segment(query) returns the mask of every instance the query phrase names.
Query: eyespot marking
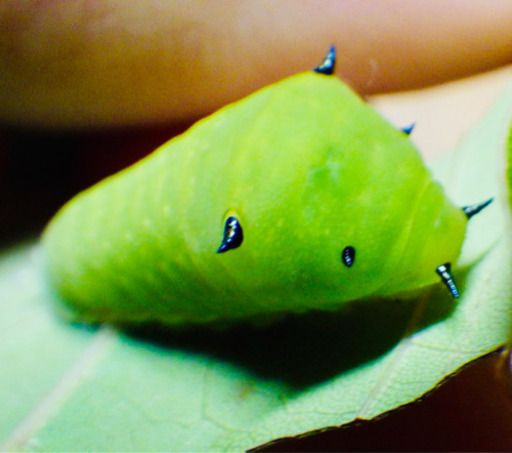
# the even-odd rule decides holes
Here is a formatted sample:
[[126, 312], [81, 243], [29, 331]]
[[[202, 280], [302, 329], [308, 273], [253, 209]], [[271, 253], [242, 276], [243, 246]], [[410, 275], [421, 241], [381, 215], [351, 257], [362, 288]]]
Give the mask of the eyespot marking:
[[243, 240], [243, 231], [239, 221], [233, 216], [228, 216], [225, 221], [223, 236], [221, 244], [215, 253], [223, 253], [230, 250], [237, 248], [242, 244]]
[[343, 264], [347, 267], [351, 267], [354, 263], [355, 259], [355, 253], [356, 253], [355, 249], [351, 246], [348, 246], [343, 249], [341, 256]]

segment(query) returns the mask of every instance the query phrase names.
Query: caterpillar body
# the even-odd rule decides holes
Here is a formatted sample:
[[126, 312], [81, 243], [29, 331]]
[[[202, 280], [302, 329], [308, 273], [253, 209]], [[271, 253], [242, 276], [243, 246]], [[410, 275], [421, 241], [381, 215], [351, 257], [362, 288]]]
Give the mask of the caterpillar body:
[[424, 166], [419, 153], [408, 137], [409, 129], [397, 130], [333, 75], [334, 55], [333, 46], [322, 64], [311, 72], [301, 73], [264, 88], [206, 118], [141, 161], [78, 195], [52, 219], [43, 236], [50, 280], [66, 302], [82, 317], [91, 321], [132, 322], [154, 320], [173, 325], [247, 319], [268, 314], [337, 308], [350, 301], [372, 295], [385, 296], [434, 284], [441, 278], [455, 299], [459, 295], [449, 267], [456, 264], [464, 238], [467, 220], [491, 201], [462, 209], [452, 204]]

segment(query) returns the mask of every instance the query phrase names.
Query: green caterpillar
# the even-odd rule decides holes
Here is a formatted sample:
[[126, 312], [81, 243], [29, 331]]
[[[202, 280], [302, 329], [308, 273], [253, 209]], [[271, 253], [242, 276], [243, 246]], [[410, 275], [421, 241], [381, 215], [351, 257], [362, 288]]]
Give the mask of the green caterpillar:
[[51, 283], [78, 315], [92, 321], [131, 322], [155, 320], [171, 325], [245, 319], [267, 314], [336, 308], [349, 301], [372, 295], [385, 296], [433, 284], [441, 278], [455, 299], [459, 294], [449, 268], [459, 257], [468, 218], [487, 206], [490, 201], [461, 209], [452, 204], [425, 168], [419, 154], [407, 136], [411, 129], [396, 130], [333, 75], [335, 54], [333, 46], [322, 64], [311, 72], [298, 74], [265, 88], [213, 114], [133, 166], [83, 192], [64, 207], [50, 223], [43, 237]]

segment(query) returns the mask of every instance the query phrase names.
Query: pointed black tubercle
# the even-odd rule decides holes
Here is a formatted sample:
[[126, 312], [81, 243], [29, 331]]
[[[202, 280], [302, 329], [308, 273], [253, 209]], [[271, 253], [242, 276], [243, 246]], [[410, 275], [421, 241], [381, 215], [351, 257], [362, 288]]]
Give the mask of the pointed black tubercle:
[[238, 220], [234, 217], [230, 215], [225, 222], [223, 236], [221, 244], [215, 253], [223, 253], [233, 249], [238, 248], [242, 244], [243, 240], [243, 231], [241, 226]]
[[332, 75], [334, 72], [335, 63], [336, 57], [335, 46], [331, 45], [327, 54], [321, 64], [312, 71], [326, 75]]
[[414, 122], [409, 125], [405, 127], [401, 128], [401, 131], [405, 133], [406, 135], [410, 135], [414, 128], [416, 124], [415, 122]]
[[451, 273], [451, 263], [446, 263], [437, 267], [436, 270], [437, 273], [450, 292], [453, 298], [455, 299], [459, 298], [460, 294], [458, 290], [453, 277]]
[[[460, 297], [459, 291], [455, 283], [453, 276], [451, 272], [451, 263], [444, 263], [446, 264], [439, 265], [436, 269], [437, 274], [441, 277], [442, 282], [443, 282], [450, 292], [453, 298], [456, 299]], [[462, 210], [468, 219], [477, 214], [492, 203], [493, 198], [491, 198], [484, 202], [473, 205], [463, 207]]]
[[469, 219], [480, 212], [482, 210], [492, 203], [493, 199], [494, 198], [490, 198], [490, 199], [484, 202], [478, 204], [462, 207], [462, 209], [464, 213], [467, 217]]

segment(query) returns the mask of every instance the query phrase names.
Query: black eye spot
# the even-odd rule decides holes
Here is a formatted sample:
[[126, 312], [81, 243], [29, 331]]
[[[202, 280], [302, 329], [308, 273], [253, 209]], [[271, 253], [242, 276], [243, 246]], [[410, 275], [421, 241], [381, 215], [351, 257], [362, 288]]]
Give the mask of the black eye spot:
[[341, 256], [342, 261], [345, 266], [350, 267], [354, 264], [355, 258], [355, 254], [356, 252], [354, 248], [350, 246], [348, 246], [343, 249]]
[[215, 253], [221, 253], [237, 248], [242, 244], [243, 240], [243, 233], [242, 228], [238, 220], [234, 217], [230, 216], [225, 221], [223, 237], [221, 244]]

